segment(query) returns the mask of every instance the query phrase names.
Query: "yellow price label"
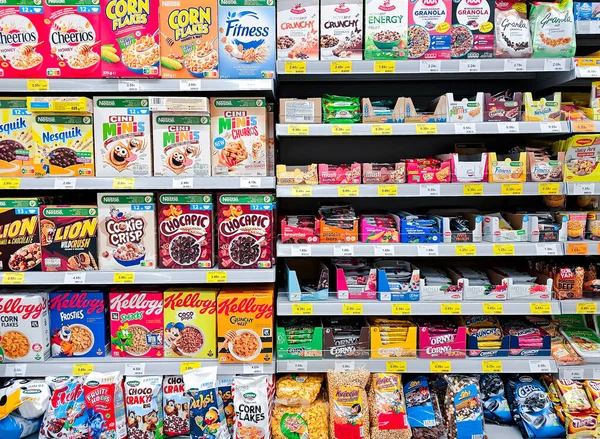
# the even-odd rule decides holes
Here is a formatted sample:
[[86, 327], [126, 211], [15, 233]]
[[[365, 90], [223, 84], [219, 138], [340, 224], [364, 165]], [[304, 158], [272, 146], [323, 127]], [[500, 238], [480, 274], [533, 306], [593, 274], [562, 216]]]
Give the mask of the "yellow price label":
[[28, 79], [27, 82], [27, 90], [30, 91], [49, 91], [50, 87], [48, 86], [50, 85], [48, 79]]
[[437, 134], [437, 124], [417, 124], [416, 127], [416, 134], [420, 134], [429, 135]]
[[12, 285], [23, 284], [25, 279], [25, 273], [21, 273], [15, 272], [16, 273], [8, 272], [4, 272], [2, 278], [2, 283], [6, 285]]
[[332, 61], [330, 64], [330, 73], [351, 73], [352, 71], [352, 62], [350, 61]]
[[560, 183], [540, 183], [538, 187], [538, 194], [541, 195], [558, 195], [560, 192]]
[[94, 364], [80, 363], [75, 363], [73, 366], [73, 375], [76, 376], [83, 376], [88, 375], [92, 372], [94, 371]]
[[305, 125], [289, 125], [288, 128], [288, 135], [309, 135], [309, 127]]
[[118, 284], [130, 284], [134, 283], [135, 277], [135, 273], [133, 272], [115, 272], [113, 278], [113, 283]]
[[225, 271], [208, 271], [206, 277], [206, 282], [209, 283], [226, 283], [227, 281], [227, 272]]
[[486, 314], [503, 314], [503, 304], [501, 303], [483, 303], [483, 313]]
[[472, 244], [463, 244], [461, 245], [456, 245], [455, 248], [455, 254], [458, 256], [477, 256], [476, 245]]
[[392, 125], [386, 124], [373, 124], [375, 125], [371, 125], [371, 129], [372, 135], [392, 135]]
[[331, 127], [331, 131], [332, 135], [351, 135], [352, 133], [352, 128], [350, 124], [333, 124]]
[[21, 179], [19, 178], [0, 178], [0, 189], [19, 189]]
[[493, 244], [493, 254], [496, 256], [513, 256], [515, 255], [515, 251], [514, 244], [508, 244], [504, 243], [502, 244]]
[[304, 61], [286, 61], [285, 66], [285, 73], [288, 74], [305, 74], [306, 72], [306, 62]]
[[569, 243], [568, 242], [566, 251], [567, 255], [586, 255], [587, 253], [587, 244], [585, 243]]
[[180, 375], [181, 375], [188, 371], [193, 370], [200, 369], [201, 367], [201, 362], [182, 362], [180, 365]]
[[482, 372], [487, 373], [502, 373], [503, 370], [502, 365], [502, 361], [500, 360], [483, 360], [482, 363]]
[[523, 185], [520, 183], [503, 183], [501, 187], [501, 195], [522, 195], [523, 193]]
[[362, 315], [363, 313], [363, 308], [362, 303], [346, 303], [342, 304], [342, 314], [345, 315]]
[[574, 121], [572, 122], [573, 132], [583, 132], [594, 133], [595, 131], [595, 127], [594, 122], [590, 121], [580, 121], [576, 122]]
[[338, 188], [338, 196], [341, 197], [358, 197], [359, 195], [359, 186], [355, 185], [339, 185]]
[[387, 361], [386, 364], [386, 372], [397, 373], [405, 373], [407, 370], [407, 366], [406, 361]]
[[312, 197], [312, 186], [308, 185], [304, 186], [293, 186], [292, 189], [292, 197]]
[[377, 73], [394, 73], [395, 71], [395, 62], [393, 61], [375, 61], [374, 66], [374, 72]]
[[135, 183], [135, 178], [133, 177], [119, 177], [113, 179], [113, 189], [134, 189]]
[[551, 308], [551, 304], [549, 303], [537, 302], [534, 302], [530, 303], [530, 314], [543, 314], [547, 315], [552, 313]]
[[466, 196], [482, 196], [484, 191], [483, 184], [465, 184], [463, 187], [463, 195]]
[[292, 315], [312, 315], [313, 313], [313, 308], [312, 304], [308, 303], [294, 303], [296, 304], [292, 304]]
[[411, 304], [407, 303], [399, 303], [395, 304], [392, 304], [392, 315], [411, 315], [412, 311], [411, 310]]
[[579, 314], [597, 314], [597, 304], [593, 302], [579, 302], [581, 303], [577, 303], [576, 309], [576, 313]]
[[440, 310], [441, 314], [446, 315], [458, 315], [462, 314], [462, 308], [460, 303], [443, 303], [441, 304], [440, 305]]
[[430, 361], [430, 372], [433, 373], [450, 373], [451, 371], [451, 362], [449, 361]]
[[384, 184], [382, 185], [378, 185], [378, 196], [381, 197], [396, 197], [398, 194], [398, 189], [397, 185], [390, 185]]

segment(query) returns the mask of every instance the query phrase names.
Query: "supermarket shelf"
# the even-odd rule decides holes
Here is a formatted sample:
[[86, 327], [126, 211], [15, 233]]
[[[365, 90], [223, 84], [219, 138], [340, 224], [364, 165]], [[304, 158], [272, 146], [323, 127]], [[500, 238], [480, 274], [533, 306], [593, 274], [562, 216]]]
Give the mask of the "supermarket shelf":
[[578, 38], [581, 35], [597, 35], [600, 39], [600, 21], [585, 20], [577, 21], [577, 29], [576, 34]]
[[578, 256], [587, 255], [600, 255], [600, 242], [594, 241], [576, 241], [564, 243], [565, 249], [565, 254], [568, 255]]
[[600, 195], [600, 183], [566, 183], [567, 188], [567, 195]]
[[[560, 302], [561, 308], [560, 313], [565, 314], [597, 314], [600, 310], [600, 300], [583, 299], [581, 300], [564, 300]], [[600, 368], [600, 364], [598, 367]]]
[[595, 121], [587, 120], [585, 121], [579, 121], [581, 122], [573, 121], [570, 122], [571, 128], [571, 132], [578, 133], [600, 133], [600, 121]]
[[559, 366], [559, 378], [566, 379], [578, 380], [589, 379], [600, 379], [600, 363], [595, 364], [574, 365], [570, 366]]

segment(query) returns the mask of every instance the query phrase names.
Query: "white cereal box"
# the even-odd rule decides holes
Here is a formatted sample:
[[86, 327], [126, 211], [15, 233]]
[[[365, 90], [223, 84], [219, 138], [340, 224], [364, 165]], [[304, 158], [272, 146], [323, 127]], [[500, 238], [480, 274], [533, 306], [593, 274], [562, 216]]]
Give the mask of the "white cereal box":
[[363, 59], [363, 0], [321, 0], [321, 15], [320, 54], [321, 60], [332, 60]]
[[94, 112], [95, 118], [94, 129], [96, 164], [96, 176], [152, 176], [150, 114], [147, 97], [122, 98], [116, 97], [94, 97]]
[[319, 60], [319, 0], [306, 0], [302, 1], [294, 0], [278, 0], [277, 5], [277, 59], [282, 60], [290, 59], [309, 60]]
[[210, 118], [207, 114], [179, 112], [152, 112], [153, 134], [154, 176], [198, 176], [202, 177], [211, 175], [210, 126]]
[[[402, 60], [407, 58], [408, 54], [408, 4], [407, 0], [366, 0], [365, 5], [365, 49], [364, 54], [366, 60]], [[429, 34], [423, 40], [429, 41]]]

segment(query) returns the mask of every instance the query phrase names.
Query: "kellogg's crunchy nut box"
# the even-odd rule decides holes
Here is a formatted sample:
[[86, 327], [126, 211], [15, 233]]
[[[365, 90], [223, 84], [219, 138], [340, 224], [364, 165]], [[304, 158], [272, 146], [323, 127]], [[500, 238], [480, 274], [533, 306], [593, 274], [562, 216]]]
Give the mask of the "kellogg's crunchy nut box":
[[239, 286], [227, 286], [217, 295], [217, 325], [218, 359], [220, 363], [244, 362], [265, 363], [271, 362], [273, 358], [273, 285], [258, 285], [252, 288]]
[[101, 0], [102, 16], [102, 44], [101, 48], [103, 77], [160, 77], [160, 52], [158, 38], [159, 20], [158, 16], [159, 10], [158, 0]]
[[36, 150], [32, 135], [32, 127], [33, 117], [31, 112], [27, 108], [26, 99], [22, 98], [0, 98], [0, 176], [18, 176], [22, 177], [33, 176], [35, 172], [36, 154]]
[[39, 206], [42, 199], [34, 198], [17, 198], [13, 199], [0, 199], [0, 271], [41, 271], [41, 251], [39, 231]]
[[217, 289], [201, 289], [190, 287], [188, 288], [172, 288], [164, 291], [164, 331], [165, 357], [172, 357], [177, 358], [188, 357], [216, 359], [216, 299]]
[[117, 271], [126, 270], [143, 270], [156, 268], [156, 244], [155, 201], [153, 193], [124, 193], [120, 194], [98, 193], [99, 241], [98, 248], [100, 269]]

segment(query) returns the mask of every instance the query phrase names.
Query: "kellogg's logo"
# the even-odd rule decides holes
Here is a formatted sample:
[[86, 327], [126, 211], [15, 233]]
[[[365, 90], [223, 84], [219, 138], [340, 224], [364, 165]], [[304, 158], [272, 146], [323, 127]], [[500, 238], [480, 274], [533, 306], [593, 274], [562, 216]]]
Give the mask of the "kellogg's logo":
[[306, 9], [302, 7], [303, 6], [299, 3], [298, 2], [290, 11], [291, 13], [296, 14], [304, 14], [306, 11]]
[[338, 7], [334, 8], [334, 10], [335, 12], [343, 14], [348, 12], [351, 10], [343, 3], [344, 2], [340, 3]]
[[216, 311], [216, 301], [210, 300], [202, 299], [200, 293], [187, 294], [179, 292], [181, 293], [172, 294], [164, 298], [164, 309], [169, 309], [174, 310], [177, 308], [193, 308], [200, 314], [214, 314]]
[[41, 303], [35, 304], [26, 304], [22, 303], [22, 299], [19, 297], [14, 298], [0, 298], [0, 314], [14, 314], [19, 316], [24, 319], [38, 319], [43, 311], [47, 308], [47, 302], [45, 298], [43, 298]]
[[255, 298], [245, 298], [241, 299], [233, 297], [235, 298], [229, 298], [223, 301], [218, 304], [218, 314], [222, 314], [228, 316], [232, 314], [253, 314], [257, 319], [262, 318], [268, 319], [272, 317], [273, 313], [273, 304], [257, 304]]
[[131, 309], [142, 310], [147, 315], [155, 314], [156, 315], [161, 315], [163, 308], [163, 301], [159, 299], [155, 300], [147, 299], [147, 294], [143, 293], [124, 293], [113, 296], [110, 301], [110, 307], [111, 311], [122, 312], [127, 312]]
[[76, 310], [86, 310], [88, 314], [96, 314], [103, 313], [105, 308], [103, 299], [88, 299], [88, 294], [84, 292], [74, 294], [72, 293], [58, 293], [51, 297], [49, 305], [50, 309], [58, 312]]

